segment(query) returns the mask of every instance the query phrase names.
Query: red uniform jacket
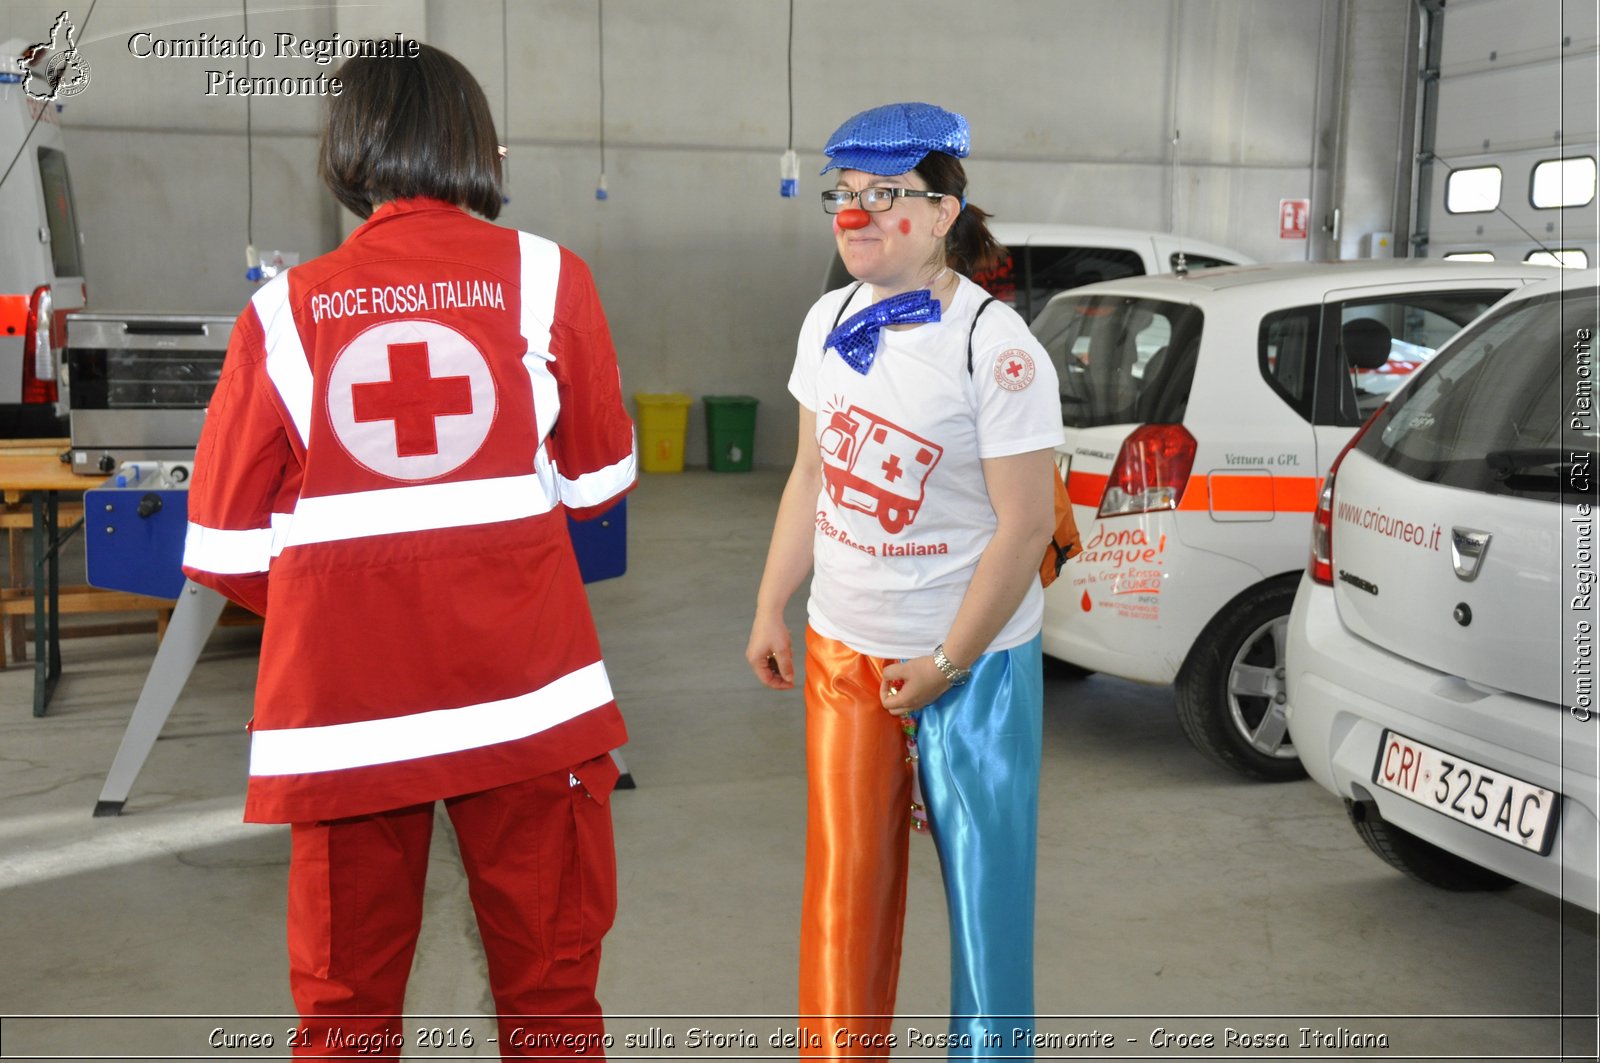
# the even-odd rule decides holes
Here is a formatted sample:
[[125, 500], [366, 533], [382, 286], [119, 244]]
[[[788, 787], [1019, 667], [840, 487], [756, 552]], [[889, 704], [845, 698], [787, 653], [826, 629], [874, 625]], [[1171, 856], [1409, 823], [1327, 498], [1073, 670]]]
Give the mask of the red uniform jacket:
[[237, 322], [196, 453], [184, 571], [266, 617], [252, 731], [247, 821], [296, 822], [354, 816], [504, 785], [595, 758], [625, 741], [566, 527], [566, 511], [593, 516], [635, 484], [633, 427], [623, 407], [614, 349], [591, 276], [581, 259], [545, 239], [482, 222], [443, 202], [415, 199], [385, 204], [335, 251], [286, 272], [260, 288]]

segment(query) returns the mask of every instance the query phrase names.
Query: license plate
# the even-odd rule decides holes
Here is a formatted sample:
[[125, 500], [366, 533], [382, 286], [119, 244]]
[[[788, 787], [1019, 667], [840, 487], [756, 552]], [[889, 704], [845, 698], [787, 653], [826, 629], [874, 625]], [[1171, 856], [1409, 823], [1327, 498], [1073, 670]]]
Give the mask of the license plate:
[[1561, 795], [1387, 730], [1384, 732], [1373, 774], [1375, 784], [1496, 837], [1543, 855], [1550, 853]]

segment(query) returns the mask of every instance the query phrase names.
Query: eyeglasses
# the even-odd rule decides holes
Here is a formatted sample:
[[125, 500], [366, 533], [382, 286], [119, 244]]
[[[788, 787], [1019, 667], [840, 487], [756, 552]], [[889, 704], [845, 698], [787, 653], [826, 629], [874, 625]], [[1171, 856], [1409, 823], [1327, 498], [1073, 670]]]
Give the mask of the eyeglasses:
[[944, 193], [905, 188], [872, 186], [855, 192], [847, 189], [823, 190], [821, 197], [825, 213], [836, 214], [847, 207], [852, 200], [858, 201], [861, 209], [870, 213], [884, 212], [892, 208], [895, 198], [912, 197], [939, 199], [944, 197]]

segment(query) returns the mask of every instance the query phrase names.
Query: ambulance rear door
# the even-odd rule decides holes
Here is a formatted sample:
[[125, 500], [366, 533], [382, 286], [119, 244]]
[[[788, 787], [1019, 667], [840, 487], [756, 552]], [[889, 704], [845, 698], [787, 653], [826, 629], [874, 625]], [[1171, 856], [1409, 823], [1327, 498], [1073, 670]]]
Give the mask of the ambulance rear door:
[[65, 339], [65, 314], [86, 305], [81, 239], [56, 102], [29, 99], [20, 76], [0, 80], [0, 186], [0, 437], [64, 434], [65, 391], [61, 386], [61, 353]]

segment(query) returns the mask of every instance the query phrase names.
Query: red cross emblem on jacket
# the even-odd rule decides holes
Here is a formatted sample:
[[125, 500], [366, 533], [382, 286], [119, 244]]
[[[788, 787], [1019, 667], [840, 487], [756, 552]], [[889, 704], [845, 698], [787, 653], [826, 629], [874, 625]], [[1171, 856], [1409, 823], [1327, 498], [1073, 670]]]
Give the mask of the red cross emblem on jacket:
[[407, 481], [433, 479], [459, 468], [482, 446], [494, 421], [497, 404], [493, 377], [483, 354], [465, 335], [440, 323], [428, 321], [396, 321], [373, 326], [352, 339], [338, 354], [329, 373], [327, 406], [331, 427], [345, 451], [361, 465], [385, 477]]
[[466, 376], [434, 377], [430, 375], [427, 343], [388, 344], [389, 381], [360, 383], [352, 385], [353, 418], [360, 423], [384, 420], [394, 420], [397, 454], [401, 457], [438, 454], [437, 417], [471, 414], [473, 408], [470, 378]]

